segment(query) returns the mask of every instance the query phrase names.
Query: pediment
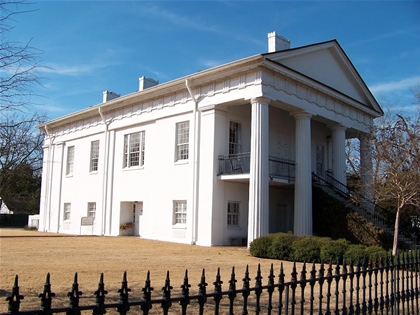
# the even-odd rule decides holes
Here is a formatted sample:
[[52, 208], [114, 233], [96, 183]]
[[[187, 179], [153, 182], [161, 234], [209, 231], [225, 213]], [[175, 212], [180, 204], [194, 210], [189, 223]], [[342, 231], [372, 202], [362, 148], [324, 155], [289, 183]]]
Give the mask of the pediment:
[[334, 40], [326, 42], [277, 52], [273, 53], [265, 54], [265, 58], [285, 66], [344, 94], [354, 99], [382, 115], [382, 110], [369, 90], [361, 77], [337, 41]]

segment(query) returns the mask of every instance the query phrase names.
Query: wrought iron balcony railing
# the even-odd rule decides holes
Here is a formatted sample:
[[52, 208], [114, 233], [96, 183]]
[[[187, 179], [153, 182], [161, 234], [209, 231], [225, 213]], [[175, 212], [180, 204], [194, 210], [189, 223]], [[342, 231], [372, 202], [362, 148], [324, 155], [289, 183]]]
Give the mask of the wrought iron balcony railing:
[[[219, 165], [219, 170], [218, 175], [250, 174], [250, 152], [224, 156], [222, 155], [218, 157]], [[295, 176], [295, 162], [291, 160], [288, 160], [270, 156], [269, 159], [269, 176], [272, 178], [280, 178], [290, 180], [294, 180]]]

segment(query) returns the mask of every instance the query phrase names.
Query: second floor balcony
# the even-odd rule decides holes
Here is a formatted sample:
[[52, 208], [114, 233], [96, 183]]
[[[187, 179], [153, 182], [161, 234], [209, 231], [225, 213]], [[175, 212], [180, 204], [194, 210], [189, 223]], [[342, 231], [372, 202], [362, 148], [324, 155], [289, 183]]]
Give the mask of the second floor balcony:
[[[219, 165], [218, 176], [227, 175], [244, 175], [250, 173], [250, 152], [224, 156], [222, 155], [218, 157]], [[277, 179], [281, 179], [290, 182], [294, 181], [295, 177], [295, 162], [291, 160], [283, 159], [276, 157], [270, 156], [268, 160], [269, 166], [269, 172], [270, 180]]]

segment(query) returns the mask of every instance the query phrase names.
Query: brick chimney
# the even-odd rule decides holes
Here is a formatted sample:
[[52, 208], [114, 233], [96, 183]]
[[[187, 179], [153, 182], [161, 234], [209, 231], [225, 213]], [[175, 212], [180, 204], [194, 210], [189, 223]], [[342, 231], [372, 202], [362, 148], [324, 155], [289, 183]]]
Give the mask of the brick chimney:
[[290, 43], [291, 41], [280, 35], [277, 35], [276, 32], [270, 32], [272, 33], [268, 33], [268, 53], [284, 50], [290, 49]]

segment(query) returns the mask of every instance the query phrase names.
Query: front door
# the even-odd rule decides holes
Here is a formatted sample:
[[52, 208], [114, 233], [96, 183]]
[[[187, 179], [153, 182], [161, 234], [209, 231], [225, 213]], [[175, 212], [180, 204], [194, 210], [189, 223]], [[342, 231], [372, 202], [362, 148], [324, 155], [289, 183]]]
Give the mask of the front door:
[[133, 203], [132, 208], [132, 215], [133, 231], [133, 235], [137, 236], [141, 236], [140, 231], [140, 225], [141, 217], [143, 209], [143, 204], [141, 203], [135, 202], [137, 203]]

